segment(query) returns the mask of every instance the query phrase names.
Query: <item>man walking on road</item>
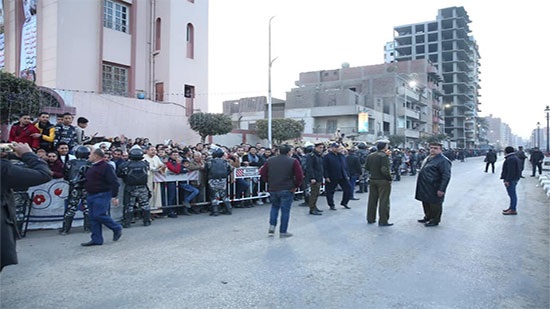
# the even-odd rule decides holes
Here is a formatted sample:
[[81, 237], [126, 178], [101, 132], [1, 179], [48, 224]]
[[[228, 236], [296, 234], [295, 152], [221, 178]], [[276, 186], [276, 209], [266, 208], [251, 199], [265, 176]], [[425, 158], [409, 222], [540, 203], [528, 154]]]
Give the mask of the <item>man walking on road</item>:
[[510, 198], [510, 205], [508, 209], [503, 210], [502, 215], [517, 215], [516, 207], [517, 205], [517, 200], [516, 187], [521, 175], [521, 164], [520, 160], [515, 153], [514, 148], [509, 146], [504, 149], [505, 155], [505, 160], [503, 164], [501, 176], [500, 178], [503, 179], [506, 189], [507, 193]]
[[268, 190], [270, 194], [270, 198], [272, 203], [270, 215], [270, 221], [269, 234], [274, 234], [280, 209], [281, 214], [281, 219], [279, 231], [281, 238], [291, 237], [293, 235], [287, 231], [291, 205], [293, 201], [294, 193], [301, 185], [303, 178], [303, 173], [299, 162], [288, 155], [292, 147], [286, 144], [279, 147], [279, 156], [269, 158], [260, 171], [261, 178], [268, 183]]
[[367, 223], [372, 224], [376, 222], [377, 205], [379, 209], [379, 226], [391, 226], [394, 224], [388, 222], [390, 214], [390, 198], [392, 178], [390, 168], [390, 159], [385, 151], [388, 149], [388, 141], [377, 141], [377, 152], [374, 152], [368, 155], [366, 162], [365, 169], [370, 173], [370, 189], [367, 210]]
[[495, 163], [497, 159], [497, 156], [495, 152], [491, 149], [489, 149], [486, 155], [484, 162], [486, 162], [485, 173], [489, 172], [488, 171], [489, 166], [493, 167], [492, 168], [492, 173], [494, 174], [495, 167]]
[[420, 223], [424, 223], [426, 227], [430, 227], [439, 225], [442, 212], [442, 205], [447, 187], [450, 181], [451, 175], [451, 161], [442, 154], [442, 144], [434, 142], [429, 144], [429, 156], [423, 162], [417, 179], [415, 199], [421, 201], [424, 209], [424, 218], [417, 221]]
[[80, 244], [83, 246], [91, 246], [102, 245], [104, 240], [102, 234], [102, 225], [106, 226], [113, 231], [113, 241], [118, 241], [122, 234], [122, 226], [114, 221], [108, 214], [111, 202], [116, 206], [119, 204], [117, 199], [119, 186], [116, 174], [113, 168], [104, 160], [105, 154], [99, 147], [91, 152], [89, 160], [93, 165], [87, 170], [85, 178], [86, 178], [85, 189], [87, 193], [87, 203], [89, 210], [92, 235], [91, 233], [91, 241]]
[[542, 173], [542, 163], [544, 159], [544, 154], [539, 149], [539, 147], [534, 147], [532, 151], [531, 152], [529, 159], [531, 163], [532, 167], [532, 173], [531, 177], [535, 177], [536, 173], [536, 169], [538, 168], [539, 175], [543, 174]]
[[327, 203], [331, 210], [336, 210], [334, 202], [334, 194], [337, 186], [340, 185], [343, 191], [342, 198], [340, 205], [347, 209], [350, 209], [348, 203], [351, 197], [351, 191], [352, 189], [349, 183], [349, 176], [347, 172], [345, 156], [340, 153], [339, 144], [337, 143], [331, 143], [330, 150], [323, 158], [323, 169], [325, 180], [325, 190]]
[[309, 213], [311, 215], [322, 215], [322, 210], [317, 208], [317, 201], [320, 194], [320, 190], [324, 175], [322, 154], [324, 149], [324, 143], [317, 143], [314, 145], [314, 149], [311, 153], [307, 155], [305, 172], [306, 178], [310, 185], [310, 194], [308, 202], [310, 210]]

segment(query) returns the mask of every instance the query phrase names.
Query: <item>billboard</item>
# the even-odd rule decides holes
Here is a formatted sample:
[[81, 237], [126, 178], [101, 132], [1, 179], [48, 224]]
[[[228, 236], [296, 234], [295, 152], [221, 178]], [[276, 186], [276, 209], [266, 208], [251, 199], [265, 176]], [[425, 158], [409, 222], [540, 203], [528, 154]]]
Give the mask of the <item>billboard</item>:
[[366, 133], [369, 131], [368, 114], [367, 112], [362, 112], [358, 113], [358, 132], [361, 133]]

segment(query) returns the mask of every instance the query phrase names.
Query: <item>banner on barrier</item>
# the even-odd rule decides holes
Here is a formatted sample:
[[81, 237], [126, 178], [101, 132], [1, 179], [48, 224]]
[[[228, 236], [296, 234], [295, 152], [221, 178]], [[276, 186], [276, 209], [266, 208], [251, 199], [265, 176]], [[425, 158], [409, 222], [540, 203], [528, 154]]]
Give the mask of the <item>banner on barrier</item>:
[[259, 177], [259, 169], [256, 167], [241, 167], [239, 168], [235, 168], [234, 170], [234, 174], [235, 178], [242, 178]]
[[153, 181], [156, 182], [165, 182], [186, 181], [190, 181], [199, 180], [199, 171], [195, 170], [184, 174], [176, 174], [169, 172], [164, 173], [156, 172], [154, 173], [154, 177]]
[[[28, 229], [38, 229], [57, 228], [61, 227], [61, 222], [64, 214], [65, 206], [65, 201], [69, 194], [69, 186], [68, 182], [62, 179], [55, 179], [38, 186], [30, 187], [27, 192], [31, 198], [32, 196], [29, 224]], [[75, 219], [83, 218], [82, 212], [78, 211], [75, 216]], [[78, 226], [82, 225], [81, 220], [75, 220], [72, 226]]]

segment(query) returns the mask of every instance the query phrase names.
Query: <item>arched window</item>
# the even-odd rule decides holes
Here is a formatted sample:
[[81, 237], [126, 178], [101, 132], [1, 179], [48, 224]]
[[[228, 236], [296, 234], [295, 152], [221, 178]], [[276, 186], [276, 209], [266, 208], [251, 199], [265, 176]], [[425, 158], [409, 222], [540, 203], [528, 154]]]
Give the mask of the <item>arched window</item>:
[[194, 27], [190, 22], [188, 25], [187, 23], [186, 33], [187, 53], [187, 58], [191, 58], [192, 60], [194, 57]]
[[155, 51], [160, 51], [161, 47], [161, 19], [160, 17], [156, 19], [155, 26]]

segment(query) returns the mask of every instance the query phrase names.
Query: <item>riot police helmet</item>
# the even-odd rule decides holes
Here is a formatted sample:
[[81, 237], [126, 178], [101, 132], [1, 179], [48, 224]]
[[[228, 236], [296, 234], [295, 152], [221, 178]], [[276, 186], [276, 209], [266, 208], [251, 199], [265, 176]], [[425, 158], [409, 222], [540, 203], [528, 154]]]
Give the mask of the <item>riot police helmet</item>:
[[223, 149], [219, 148], [217, 148], [212, 154], [213, 158], [220, 158], [224, 156], [224, 153]]
[[88, 147], [84, 146], [78, 146], [75, 151], [75, 157], [79, 159], [88, 159], [88, 158], [90, 154], [90, 150]]
[[143, 154], [144, 156], [143, 150], [138, 148], [133, 148], [135, 149], [131, 149], [128, 154], [128, 158], [131, 160], [137, 161], [139, 160], [143, 160]]

